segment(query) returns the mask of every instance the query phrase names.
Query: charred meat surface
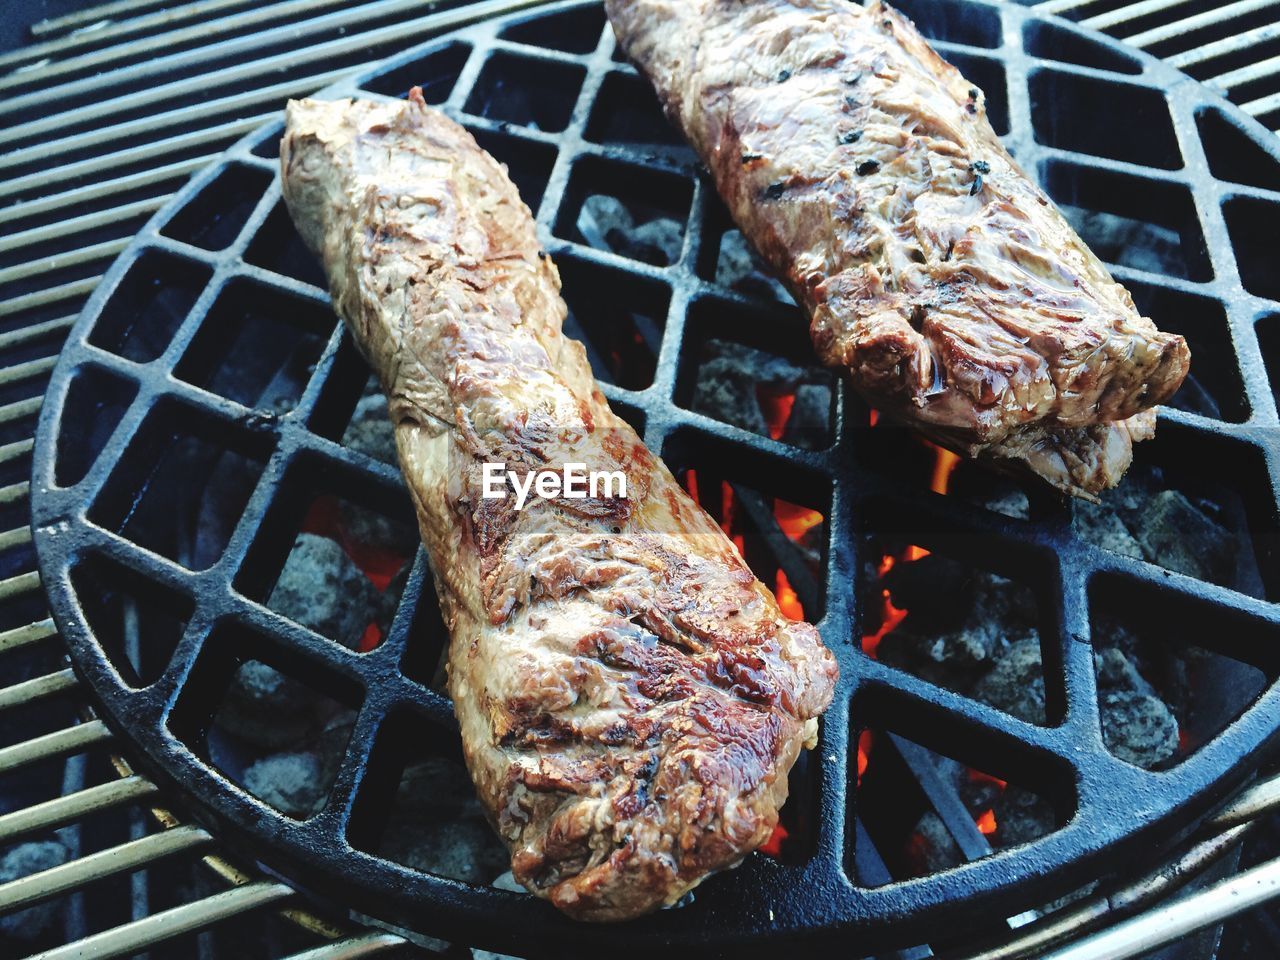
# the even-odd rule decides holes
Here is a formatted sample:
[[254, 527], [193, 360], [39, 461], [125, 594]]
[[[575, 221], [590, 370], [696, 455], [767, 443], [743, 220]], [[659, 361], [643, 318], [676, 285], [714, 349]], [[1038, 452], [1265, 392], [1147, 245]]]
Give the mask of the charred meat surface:
[[[451, 639], [448, 678], [469, 770], [492, 822], [510, 848], [514, 875], [526, 888], [583, 920], [623, 920], [674, 902], [709, 874], [735, 865], [770, 837], [787, 794], [787, 773], [832, 697], [837, 667], [812, 625], [788, 620], [715, 523], [695, 505], [628, 425], [613, 415], [592, 377], [582, 344], [561, 335], [566, 311], [555, 266], [539, 248], [532, 217], [502, 167], [415, 90], [408, 103], [291, 101], [281, 153], [285, 197], [299, 231], [324, 262], [335, 307], [377, 372], [388, 398], [400, 463], [413, 498]], [[484, 463], [499, 463], [516, 475], [560, 469], [568, 462], [626, 475], [627, 496], [531, 498], [525, 507], [483, 496]]]
[[1132, 445], [1155, 429], [1152, 408], [1170, 398], [1189, 370], [1189, 352], [1183, 338], [1159, 332], [1004, 148], [987, 120], [984, 95], [934, 52], [907, 19], [877, 1], [864, 8], [843, 0], [605, 0], [619, 43], [652, 83], [671, 118], [699, 153], [737, 224], [810, 315], [812, 340], [825, 363], [848, 370], [853, 383], [871, 404], [965, 455], [989, 457], [1032, 471], [1064, 491], [1089, 498], [1120, 480], [1132, 457]]

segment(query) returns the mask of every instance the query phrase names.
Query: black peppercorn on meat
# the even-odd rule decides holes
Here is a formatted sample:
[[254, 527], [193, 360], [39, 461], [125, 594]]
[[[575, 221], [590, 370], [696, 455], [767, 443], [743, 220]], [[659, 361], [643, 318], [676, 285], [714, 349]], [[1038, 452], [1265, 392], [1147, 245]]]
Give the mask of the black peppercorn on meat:
[[1131, 461], [1133, 441], [1149, 438], [1155, 427], [1154, 407], [1171, 397], [1188, 372], [1190, 356], [1184, 339], [1159, 331], [1003, 147], [987, 119], [984, 95], [934, 52], [908, 20], [877, 1], [864, 8], [848, 0], [605, 0], [619, 44], [653, 84], [669, 116], [700, 154], [737, 224], [810, 315], [812, 340], [824, 363], [847, 370], [854, 385], [872, 405], [958, 452], [1029, 470], [1067, 493], [1090, 498], [1118, 482]]

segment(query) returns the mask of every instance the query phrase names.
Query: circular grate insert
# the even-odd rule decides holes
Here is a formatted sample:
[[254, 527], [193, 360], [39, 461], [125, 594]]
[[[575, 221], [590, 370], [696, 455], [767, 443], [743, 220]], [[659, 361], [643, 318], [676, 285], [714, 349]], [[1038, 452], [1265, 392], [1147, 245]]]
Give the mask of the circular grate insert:
[[[1174, 553], [1145, 560], [1106, 549], [1081, 505], [1064, 504], [1031, 487], [1012, 509], [983, 497], [990, 477], [963, 465], [949, 497], [931, 493], [927, 470], [909, 469], [914, 442], [881, 426], [849, 390], [818, 371], [834, 397], [829, 425], [790, 442], [697, 412], [709, 341], [732, 341], [810, 365], [803, 319], [763, 276], [724, 285], [732, 225], [645, 85], [617, 54], [598, 3], [566, 2], [484, 23], [418, 47], [325, 94], [400, 97], [415, 83], [507, 164], [564, 276], [573, 334], [585, 340], [608, 398], [672, 467], [730, 483], [754, 531], [747, 557], [771, 584], [781, 570], [842, 664], [842, 683], [815, 751], [796, 765], [785, 821], [791, 836], [779, 857], [752, 855], [740, 869], [702, 885], [691, 904], [620, 928], [574, 925], [534, 898], [401, 866], [377, 842], [410, 757], [457, 759], [452, 710], [432, 681], [445, 638], [420, 550], [391, 610], [355, 645], [326, 584], [314, 587], [311, 630], [283, 613], [277, 583], [301, 532], [316, 532], [344, 508], [376, 525], [382, 552], [364, 566], [391, 575], [413, 515], [395, 465], [377, 460], [348, 428], [370, 373], [328, 309], [319, 269], [292, 230], [275, 173], [279, 125], [250, 136], [190, 183], [133, 241], [95, 293], [63, 351], [38, 426], [33, 486], [35, 540], [54, 615], [108, 722], [136, 746], [141, 761], [228, 844], [320, 897], [427, 934], [531, 956], [600, 948], [637, 954], [666, 943], [764, 954], [781, 940], [876, 948], [979, 927], [1067, 892], [1190, 822], [1248, 772], [1280, 721], [1280, 638], [1275, 377], [1260, 348], [1280, 329], [1274, 225], [1280, 212], [1280, 146], [1265, 130], [1169, 67], [1067, 23], [983, 0], [914, 0], [899, 5], [986, 94], [995, 127], [1152, 316], [1192, 342], [1196, 377], [1138, 459], [1158, 464], [1163, 484], [1214, 510], [1239, 543], [1229, 563], [1199, 578]], [[1043, 667], [1043, 723], [1019, 718], [863, 654], [856, 638], [876, 630], [879, 614], [862, 589], [886, 542], [911, 544], [1023, 585], [1033, 600]], [[1107, 749], [1093, 648], [1118, 628], [1203, 647], [1246, 672], [1214, 668], [1238, 694], [1214, 729], [1159, 771], [1140, 768]], [[253, 763], [217, 743], [227, 696], [245, 698], [245, 664], [290, 696], [305, 690], [309, 722], [342, 746], [332, 767], [307, 774], [329, 790], [293, 817], [234, 784]], [[886, 733], [969, 864], [905, 881], [862, 822], [856, 745], [863, 729]], [[996, 849], [978, 833], [960, 834], [934, 755], [1028, 786], [1054, 809], [1060, 826], [1035, 842]], [[781, 502], [818, 513], [815, 573], [778, 520]], [[603, 197], [637, 227], [622, 241], [582, 212]]]

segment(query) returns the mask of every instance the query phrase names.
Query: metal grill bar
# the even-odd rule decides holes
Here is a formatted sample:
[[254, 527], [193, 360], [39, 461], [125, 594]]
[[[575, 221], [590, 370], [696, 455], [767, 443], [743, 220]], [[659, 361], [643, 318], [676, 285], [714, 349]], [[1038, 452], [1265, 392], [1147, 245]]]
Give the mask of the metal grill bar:
[[[1133, 45], [1145, 48], [1160, 42], [1190, 34], [1205, 27], [1241, 17], [1280, 5], [1280, 0], [1240, 0], [1240, 2], [1230, 3], [1216, 10], [1206, 11], [1165, 26], [1154, 28], [1124, 39]], [[1237, 38], [1226, 38], [1229, 41]]]
[[391, 934], [375, 933], [365, 935], [346, 939], [289, 956], [284, 960], [354, 960], [379, 955], [404, 946], [404, 940]]
[[127, 14], [162, 5], [166, 0], [117, 0], [113, 2], [94, 6], [66, 15], [37, 22], [29, 28], [34, 37], [44, 36], [78, 28], [121, 14]]
[[[68, 163], [53, 169], [11, 179], [0, 185], [0, 197], [15, 195], [109, 170], [150, 160], [193, 147], [200, 147], [210, 142], [222, 144], [259, 127], [270, 118], [270, 114], [259, 114], [113, 152], [96, 155], [86, 160]], [[5, 167], [7, 155], [1, 155], [0, 167]], [[155, 128], [148, 128], [149, 132], [155, 132]], [[19, 161], [9, 165], [20, 165]]]
[[152, 797], [157, 793], [157, 788], [150, 781], [135, 775], [68, 794], [0, 816], [0, 843], [11, 843], [26, 836], [65, 825], [93, 813]]
[[45, 760], [65, 756], [108, 741], [111, 737], [109, 730], [99, 719], [88, 722], [28, 740], [0, 750], [0, 773], [6, 773]]
[[[43, 273], [91, 262], [108, 260], [112, 258], [127, 246], [128, 237], [107, 241], [45, 258], [18, 264], [12, 267], [0, 269], [0, 283], [12, 282]], [[98, 280], [102, 274], [87, 279]]]
[[75, 687], [78, 684], [73, 671], [68, 668], [48, 675], [11, 685], [0, 690], [0, 711], [5, 710], [59, 694]]
[[[173, 26], [187, 20], [196, 19], [245, 6], [250, 0], [204, 0], [200, 2], [169, 8], [152, 14], [114, 22], [92, 30], [75, 32], [57, 39], [14, 50], [0, 56], [0, 67], [15, 63], [30, 63], [83, 46], [96, 45], [105, 40], [116, 40], [157, 27]], [[314, 0], [303, 13], [335, 4], [339, 0]], [[137, 47], [131, 43], [119, 51], [118, 58], [129, 56]], [[172, 38], [174, 34], [170, 32], [162, 35]]]
[[0, 224], [42, 214], [76, 204], [155, 184], [185, 176], [207, 165], [216, 155], [207, 154], [157, 167], [137, 173], [14, 204], [0, 210]]
[[[8, 631], [0, 634], [0, 655], [22, 649], [57, 636], [56, 629], [51, 619], [45, 619], [38, 622]], [[27, 484], [15, 485], [26, 488]], [[14, 486], [4, 489], [13, 490]]]
[[57, 896], [106, 878], [138, 869], [161, 859], [209, 845], [213, 839], [205, 830], [194, 826], [179, 826], [79, 858], [62, 865], [0, 885], [0, 913], [8, 913]]
[[1094, 16], [1081, 21], [1083, 25], [1102, 31], [1106, 31], [1139, 18], [1189, 4], [1195, 0], [1144, 0], [1140, 2], [1122, 6], [1112, 11]]
[[[99, 199], [164, 181], [165, 176], [154, 170], [126, 174], [112, 182], [90, 183], [59, 194], [46, 195], [49, 188], [81, 178], [91, 179], [125, 167], [164, 161], [176, 154], [204, 146], [215, 150], [268, 119], [266, 113], [221, 122], [204, 129], [165, 135], [200, 118], [217, 116], [214, 110], [194, 116], [191, 109], [181, 108], [116, 125], [105, 138], [93, 139], [93, 145], [108, 149], [123, 144], [119, 149], [1, 183], [0, 196], [36, 195], [20, 213], [15, 206], [0, 211], [0, 219], [14, 223], [22, 218], [70, 208], [82, 200]], [[109, 957], [132, 954], [172, 937], [204, 929], [219, 920], [238, 915], [287, 897], [290, 891], [276, 884], [264, 884], [265, 893], [241, 893], [252, 888], [244, 886], [230, 892], [235, 898], [222, 900], [215, 906], [208, 899], [141, 920], [51, 952], [43, 956]], [[143, 33], [180, 11], [183, 23], [226, 12], [246, 4], [246, 0], [205, 0], [168, 11], [149, 12], [162, 5], [163, 0], [119, 0], [38, 24], [31, 31], [39, 37], [54, 37], [108, 18], [135, 17], [88, 32], [67, 35], [50, 42], [50, 49], [28, 48], [20, 60], [64, 54]], [[341, 960], [378, 954], [403, 946], [403, 941], [389, 934], [373, 933], [343, 940], [294, 955], [293, 960]], [[0, 302], [0, 318], [82, 296], [95, 286], [98, 278], [93, 277]], [[89, 805], [89, 798], [76, 793], [11, 815], [47, 818], [36, 829], [78, 818], [76, 804], [84, 804], [85, 813], [102, 807]], [[1192, 48], [1185, 54], [1188, 66], [1258, 46], [1271, 39], [1263, 30], [1232, 39], [1237, 46], [1224, 48], [1225, 40]], [[0, 653], [26, 648], [56, 637], [51, 622], [46, 619], [0, 634]], [[65, 316], [0, 334], [0, 349], [15, 346], [43, 337], [54, 338], [70, 326], [75, 317]], [[62, 753], [55, 744], [47, 744], [48, 756], [64, 755], [108, 740], [106, 729], [87, 724], [51, 735], [66, 740]], [[111, 257], [123, 240], [78, 247], [38, 263], [43, 270]], [[76, 147], [69, 144], [59, 152], [49, 154], [56, 141], [19, 154], [0, 157], [0, 169], [14, 169], [19, 163], [36, 164], [71, 153]], [[32, 574], [24, 574], [0, 584], [0, 601], [30, 595], [39, 584]], [[279, 84], [294, 93], [309, 92], [346, 70]], [[1054, 0], [1039, 7], [1069, 14], [1099, 5], [1099, 0]], [[1280, 792], [1280, 783], [1261, 784], [1250, 806], [1240, 806], [1236, 815], [1245, 823], [1248, 811], [1268, 807], [1266, 789]], [[1244, 108], [1261, 117], [1280, 109], [1280, 94], [1257, 97]], [[38, 271], [36, 261], [0, 271], [0, 284], [30, 277]], [[0, 447], [0, 463], [12, 462], [30, 453], [30, 440]], [[26, 483], [0, 488], [0, 504], [19, 503], [29, 495]], [[261, 73], [244, 75], [245, 84], [261, 81], [278, 69], [292, 69], [296, 64], [285, 57]], [[149, 796], [155, 789], [149, 782], [137, 777], [117, 782], [145, 792], [134, 798], [120, 797], [118, 804]], [[225, 103], [225, 112], [279, 104], [266, 98]], [[168, 164], [175, 178], [196, 167], [199, 161], [177, 159]], [[0, 749], [0, 771], [24, 765], [11, 762], [25, 755]], [[337, 51], [344, 55], [368, 40], [354, 32]], [[1174, 30], [1186, 22], [1162, 28], [1171, 42], [1197, 28]], [[29, 71], [15, 87], [39, 81], [39, 68]], [[0, 838], [4, 831], [22, 823], [0, 817]], [[129, 138], [160, 136], [142, 144], [126, 143]], [[115, 783], [104, 785], [102, 797], [114, 796]], [[57, 238], [71, 241], [76, 234], [65, 229]], [[185, 65], [182, 56], [173, 57], [175, 67]], [[83, 147], [85, 137], [66, 138]], [[77, 736], [87, 738], [78, 746], [70, 742]], [[142, 109], [164, 102], [163, 98], [137, 108]], [[25, 407], [24, 417], [39, 407]], [[1215, 21], [1220, 18], [1225, 10], [1214, 12]], [[79, 200], [58, 199], [78, 194]], [[203, 84], [189, 90], [204, 92]], [[98, 137], [98, 131], [89, 131], [86, 136]], [[64, 123], [75, 115], [62, 114]], [[0, 65], [13, 61], [0, 58]], [[52, 805], [67, 801], [61, 808]], [[45, 129], [56, 133], [56, 126]], [[1162, 4], [1171, 8], [1180, 4]]]
[[1210, 889], [1181, 899], [1118, 925], [1114, 928], [1065, 949], [1046, 955], [1044, 960], [1128, 960], [1179, 940], [1220, 921], [1224, 911], [1239, 912], [1268, 902], [1280, 894], [1280, 858], [1254, 868]]
[[294, 896], [294, 891], [281, 883], [255, 882], [238, 887], [202, 900], [153, 914], [145, 918], [85, 938], [79, 941], [37, 955], [31, 960], [105, 960], [134, 954], [171, 939], [205, 929], [221, 921], [261, 907], [280, 902]]
[[[421, 9], [421, 0], [378, 0], [370, 3], [276, 27], [258, 30], [244, 36], [229, 38], [205, 48], [145, 59], [129, 67], [104, 72], [87, 81], [90, 90], [166, 74], [196, 64], [225, 59], [237, 59], [282, 42], [299, 42], [329, 30], [342, 31], [369, 20]], [[253, 7], [243, 14], [213, 20], [191, 27], [49, 64], [40, 68], [0, 78], [0, 91], [36, 83], [46, 84], [56, 78], [94, 69], [116, 60], [143, 56], [154, 51], [170, 49], [187, 41], [205, 39], [217, 41], [220, 35], [294, 13], [309, 14], [318, 7], [307, 0], [288, 0], [282, 3]], [[9, 110], [49, 100], [67, 88], [63, 86], [49, 86], [14, 100]], [[328, 56], [343, 45], [319, 44], [320, 56]], [[376, 30], [363, 35], [365, 39], [382, 34]], [[412, 20], [399, 28], [411, 28]]]

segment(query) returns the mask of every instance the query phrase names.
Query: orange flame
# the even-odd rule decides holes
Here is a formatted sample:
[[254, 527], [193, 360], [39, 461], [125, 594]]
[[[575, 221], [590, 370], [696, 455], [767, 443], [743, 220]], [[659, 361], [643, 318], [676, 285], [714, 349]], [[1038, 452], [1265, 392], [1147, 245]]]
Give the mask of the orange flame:
[[687, 492], [695, 505], [701, 507], [698, 491], [698, 487], [696, 470], [690, 468], [685, 472], [684, 479], [684, 485]]
[[873, 745], [873, 733], [869, 730], [864, 730], [859, 735], [857, 743], [857, 784], [860, 785], [861, 779], [869, 764], [869, 759]]
[[968, 772], [969, 779], [975, 783], [990, 783], [995, 785], [1002, 791], [1007, 788], [1007, 782], [992, 775], [976, 769], [970, 768]]
[[780, 528], [787, 537], [794, 542], [800, 541], [809, 531], [823, 522], [824, 517], [820, 512], [779, 499], [775, 499], [774, 514]]
[[882, 617], [880, 627], [872, 634], [862, 635], [862, 649], [868, 655], [874, 658], [881, 640], [895, 629], [907, 615], [907, 611], [897, 608], [892, 604], [889, 590], [885, 588], [882, 592]]
[[975, 820], [978, 830], [985, 836], [991, 836], [997, 829], [998, 825], [994, 813], [993, 809], [987, 809]]
[[796, 397], [794, 393], [778, 393], [764, 389], [757, 389], [757, 399], [765, 419], [770, 437], [775, 440], [781, 439], [792, 413]]
[[783, 615], [792, 620], [800, 621], [805, 619], [805, 613], [796, 593], [783, 570], [779, 569], [776, 574], [775, 585], [775, 594], [778, 605]]
[[947, 495], [952, 475], [960, 461], [959, 456], [950, 451], [932, 444], [928, 444], [935, 450], [935, 461], [932, 473], [930, 488], [933, 492], [943, 495]]
[[759, 847], [760, 852], [773, 857], [778, 857], [781, 855], [782, 845], [789, 835], [785, 827], [780, 823], [778, 823], [767, 841]]

